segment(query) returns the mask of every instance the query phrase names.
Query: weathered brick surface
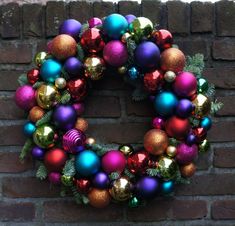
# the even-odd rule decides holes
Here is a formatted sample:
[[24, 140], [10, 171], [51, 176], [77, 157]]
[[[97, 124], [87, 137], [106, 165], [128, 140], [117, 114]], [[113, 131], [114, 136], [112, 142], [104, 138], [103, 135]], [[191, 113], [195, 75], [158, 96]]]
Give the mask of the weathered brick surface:
[[[142, 15], [148, 18], [155, 24], [159, 24], [161, 21], [161, 5], [160, 1], [150, 1], [146, 0], [148, 1], [143, 1], [142, 6]], [[150, 9], [154, 9], [155, 10], [150, 10]]]
[[235, 148], [229, 147], [225, 147], [223, 148], [216, 148], [214, 152], [214, 160], [213, 162], [215, 167], [226, 168], [231, 168], [235, 167]]
[[130, 1], [120, 1], [118, 4], [118, 12], [123, 15], [134, 14], [132, 15], [140, 16], [140, 4], [139, 6], [138, 2], [132, 1], [134, 2]]
[[217, 220], [220, 219], [235, 219], [235, 200], [226, 200], [222, 201], [215, 201], [212, 205], [211, 209], [212, 213], [212, 218]]
[[228, 96], [224, 97], [217, 97], [218, 101], [222, 102], [224, 104], [222, 109], [216, 113], [218, 114], [216, 115], [223, 116], [231, 116], [235, 115], [235, 111], [234, 106], [230, 103], [234, 103], [235, 101], [235, 96]]
[[215, 40], [213, 43], [213, 58], [217, 60], [221, 59], [222, 60], [235, 60], [235, 43], [234, 39], [230, 39], [226, 38], [227, 39]]
[[5, 71], [0, 71], [0, 81], [1, 79], [0, 86], [0, 90], [5, 91], [13, 91], [17, 89], [19, 84], [18, 84], [17, 80], [19, 76], [19, 75], [23, 73], [23, 71], [9, 70], [3, 70]]
[[69, 14], [70, 18], [76, 19], [81, 22], [83, 23], [87, 21], [88, 19], [92, 17], [92, 4], [89, 3], [91, 2], [81, 1], [77, 2], [75, 1], [71, 1], [69, 5]]
[[115, 7], [112, 2], [94, 2], [93, 5], [93, 15], [97, 17], [102, 18], [110, 14], [115, 12]]

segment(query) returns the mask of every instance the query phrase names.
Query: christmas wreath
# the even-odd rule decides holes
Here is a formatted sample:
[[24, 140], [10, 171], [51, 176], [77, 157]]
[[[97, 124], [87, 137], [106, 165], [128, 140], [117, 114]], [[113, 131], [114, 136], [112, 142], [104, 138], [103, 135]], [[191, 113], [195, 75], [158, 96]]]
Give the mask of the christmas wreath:
[[[199, 152], [206, 152], [210, 146], [206, 136], [212, 124], [209, 113], [215, 113], [223, 104], [213, 101], [214, 91], [214, 86], [201, 76], [204, 65], [203, 56], [198, 54], [192, 57], [186, 57], [173, 42], [172, 34], [168, 31], [154, 26], [148, 18], [129, 15], [112, 14], [102, 19], [92, 18], [86, 23], [82, 25], [74, 19], [64, 20], [59, 29], [59, 35], [48, 43], [46, 52], [37, 53], [34, 60], [36, 67], [19, 77], [20, 87], [16, 90], [15, 99], [17, 105], [28, 112], [28, 121], [23, 126], [24, 133], [28, 138], [20, 154], [21, 161], [29, 153], [40, 163], [35, 177], [42, 179], [47, 179], [54, 184], [61, 184], [61, 195], [65, 196], [71, 190], [77, 203], [89, 203], [93, 206], [99, 208], [107, 206], [111, 201], [118, 202], [127, 201], [131, 207], [139, 206], [146, 200], [159, 195], [167, 195], [172, 194], [175, 184], [184, 183], [194, 174], [196, 168], [194, 162]], [[91, 83], [102, 78], [105, 70], [112, 68], [117, 74], [122, 74], [125, 81], [134, 86], [133, 99], [137, 101], [149, 97], [154, 106], [156, 113], [152, 122], [152, 128], [143, 137], [143, 147], [136, 147], [126, 144], [116, 147], [111, 150], [104, 145], [96, 144], [94, 139], [86, 137], [85, 132], [88, 127], [87, 121], [81, 117], [84, 110], [84, 100]]]

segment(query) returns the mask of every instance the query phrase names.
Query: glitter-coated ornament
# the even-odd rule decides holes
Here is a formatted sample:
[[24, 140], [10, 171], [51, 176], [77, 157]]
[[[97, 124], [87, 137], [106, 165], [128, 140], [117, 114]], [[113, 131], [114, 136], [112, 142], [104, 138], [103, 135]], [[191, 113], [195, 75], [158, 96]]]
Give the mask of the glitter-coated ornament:
[[159, 29], [161, 30], [155, 31], [153, 32], [152, 35], [153, 40], [160, 48], [164, 50], [165, 49], [172, 47], [173, 41], [173, 37], [171, 33], [167, 30], [163, 29]]
[[208, 97], [205, 96], [201, 94], [198, 94], [194, 100], [191, 102], [194, 104], [195, 108], [194, 113], [196, 117], [201, 118], [209, 114], [209, 113], [211, 109], [211, 103]]
[[164, 122], [163, 118], [159, 117], [155, 117], [152, 121], [152, 124], [153, 128], [162, 130], [164, 127]]
[[137, 79], [139, 75], [139, 72], [137, 68], [133, 66], [134, 67], [132, 67], [128, 70], [128, 74], [130, 79], [133, 80]]
[[63, 185], [68, 187], [72, 185], [73, 183], [73, 177], [68, 175], [62, 175], [61, 177], [61, 181]]
[[38, 69], [31, 69], [31, 70], [27, 72], [27, 79], [29, 83], [33, 85], [34, 84], [38, 81], [39, 77], [39, 73], [40, 74]]
[[109, 205], [111, 201], [111, 197], [108, 190], [104, 189], [102, 189], [92, 188], [92, 189], [88, 194], [89, 204], [94, 207], [99, 208], [103, 208]]
[[94, 17], [88, 20], [89, 28], [97, 27], [98, 26], [102, 25], [102, 20], [100, 18]]
[[179, 143], [181, 144], [177, 145], [177, 150], [176, 161], [181, 164], [187, 164], [191, 162], [197, 157], [198, 153], [198, 149], [197, 145], [188, 146], [188, 145], [184, 143]]
[[85, 72], [85, 76], [91, 79], [92, 80], [98, 80], [102, 78], [104, 74], [104, 70], [106, 69], [105, 64], [103, 59], [97, 56], [92, 56], [87, 58], [86, 58], [84, 62]]
[[120, 151], [125, 155], [131, 155], [132, 154], [134, 150], [133, 150], [132, 146], [128, 145], [122, 145], [119, 147], [119, 151]]
[[168, 82], [170, 83], [174, 81], [176, 77], [176, 74], [172, 71], [167, 71], [164, 75], [164, 79]]
[[40, 52], [36, 54], [34, 60], [34, 62], [37, 67], [41, 67], [41, 66], [47, 58], [48, 54], [45, 52]]
[[197, 141], [197, 137], [192, 133], [190, 133], [187, 135], [186, 142], [188, 145], [192, 145], [196, 143]]
[[45, 150], [37, 146], [36, 146], [32, 149], [31, 153], [33, 157], [34, 158], [40, 160], [42, 160], [44, 156], [45, 152]]
[[177, 150], [175, 146], [168, 146], [166, 150], [166, 154], [170, 157], [175, 157], [175, 156], [177, 152]]
[[23, 130], [25, 135], [29, 137], [31, 137], [35, 131], [36, 129], [36, 128], [35, 124], [31, 122], [28, 122], [24, 124]]
[[180, 168], [181, 175], [184, 177], [192, 177], [194, 174], [196, 170], [196, 167], [194, 163], [190, 163], [186, 165], [181, 165]]
[[91, 184], [90, 180], [86, 179], [78, 179], [75, 181], [75, 185], [77, 188], [78, 192], [85, 194], [89, 192], [91, 188]]
[[81, 62], [75, 57], [70, 57], [65, 61], [64, 66], [64, 70], [68, 73], [70, 78], [75, 78], [77, 76], [81, 76], [83, 73], [84, 66], [83, 66], [82, 62]]
[[36, 122], [42, 118], [44, 116], [45, 112], [43, 109], [38, 106], [34, 106], [29, 112], [29, 117], [30, 121], [35, 122]]
[[173, 159], [169, 157], [163, 156], [159, 158], [158, 165], [157, 165], [159, 172], [163, 179], [164, 180], [169, 180], [175, 178], [177, 173], [177, 168], [178, 170], [177, 164], [174, 159]]
[[55, 80], [55, 84], [56, 88], [60, 89], [64, 89], [66, 86], [66, 80], [64, 78], [60, 77]]
[[92, 182], [93, 186], [97, 188], [102, 189], [108, 188], [110, 184], [110, 180], [108, 175], [106, 173], [102, 172], [99, 172], [93, 177]]
[[144, 76], [144, 88], [149, 92], [153, 93], [155, 92], [162, 87], [164, 81], [163, 80], [163, 75], [161, 71], [157, 70], [154, 70], [156, 71], [146, 73]]
[[77, 79], [75, 80], [69, 80], [71, 81], [67, 82], [67, 86], [68, 90], [72, 97], [73, 98], [77, 101], [79, 101], [83, 100], [86, 95], [87, 88], [87, 84], [85, 79]]
[[200, 153], [203, 153], [207, 152], [210, 148], [210, 144], [208, 140], [206, 139], [205, 139], [199, 144], [198, 148]]
[[203, 93], [207, 92], [207, 91], [209, 87], [208, 81], [207, 80], [203, 78], [199, 78], [197, 82], [197, 87], [198, 93]]
[[75, 128], [82, 131], [83, 132], [85, 132], [88, 128], [88, 124], [87, 120], [86, 120], [83, 118], [77, 118], [75, 125]]
[[61, 183], [61, 174], [58, 172], [50, 172], [48, 175], [48, 180], [53, 184], [57, 185]]
[[71, 36], [75, 39], [78, 39], [79, 38], [79, 34], [81, 30], [82, 26], [80, 22], [74, 19], [68, 19], [66, 20], [60, 25], [59, 30], [59, 34], [66, 34]]

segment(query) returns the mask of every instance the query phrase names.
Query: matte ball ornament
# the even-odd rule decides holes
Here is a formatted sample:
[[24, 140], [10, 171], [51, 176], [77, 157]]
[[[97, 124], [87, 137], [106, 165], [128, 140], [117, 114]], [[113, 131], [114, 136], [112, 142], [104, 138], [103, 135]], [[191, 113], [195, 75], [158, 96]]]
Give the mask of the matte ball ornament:
[[197, 82], [196, 78], [192, 73], [188, 72], [182, 72], [178, 74], [173, 84], [173, 88], [175, 93], [179, 96], [182, 97], [190, 97], [194, 95], [197, 91]]
[[208, 129], [209, 131], [212, 125], [212, 121], [211, 118], [207, 117], [203, 117], [205, 118], [202, 118], [200, 122], [200, 126], [208, 131]]
[[82, 26], [80, 22], [74, 19], [68, 19], [66, 20], [60, 25], [59, 30], [59, 34], [66, 34], [71, 36], [75, 39], [78, 39], [79, 37], [79, 36]]
[[123, 145], [119, 146], [119, 151], [120, 151], [125, 155], [127, 156], [132, 154], [134, 150], [132, 146], [128, 145]]
[[164, 118], [159, 117], [155, 117], [152, 121], [152, 125], [154, 129], [160, 129], [160, 130], [164, 129], [164, 123], [165, 123], [163, 119]]
[[174, 188], [174, 182], [171, 180], [167, 181], [163, 181], [161, 185], [161, 192], [164, 194], [168, 194], [173, 192]]
[[177, 139], [180, 140], [184, 139], [187, 135], [188, 134], [191, 127], [190, 123], [188, 119], [184, 119], [174, 116], [173, 116], [167, 120], [165, 124], [165, 130], [166, 132], [169, 136]]
[[86, 120], [83, 118], [77, 118], [75, 125], [75, 127], [76, 129], [81, 131], [84, 132], [88, 129], [88, 124], [87, 120]]
[[166, 133], [162, 130], [156, 129], [152, 129], [147, 132], [144, 137], [144, 147], [150, 154], [155, 155], [159, 155], [163, 154], [166, 149], [168, 146], [168, 137]]
[[164, 74], [164, 78], [167, 82], [171, 83], [175, 80], [176, 76], [176, 74], [172, 71], [168, 71]]
[[209, 114], [209, 113], [211, 109], [211, 103], [209, 98], [201, 94], [198, 94], [194, 100], [191, 102], [194, 104], [195, 108], [194, 113], [196, 117], [201, 118]]
[[128, 59], [128, 53], [126, 45], [124, 45], [121, 41], [117, 40], [111, 40], [113, 41], [109, 41], [105, 46], [103, 52], [103, 57], [105, 61], [106, 62], [112, 66], [117, 67], [123, 66], [127, 61]]
[[110, 184], [110, 180], [108, 175], [106, 173], [102, 172], [99, 172], [93, 177], [92, 182], [93, 186], [96, 188], [103, 189], [108, 188]]
[[163, 77], [163, 75], [161, 71], [159, 70], [154, 70], [156, 71], [146, 73], [144, 76], [144, 87], [148, 92], [153, 93], [160, 89], [161, 89], [162, 86], [164, 82]]
[[188, 146], [188, 145], [184, 143], [179, 143], [181, 144], [177, 145], [177, 150], [176, 161], [181, 164], [187, 164], [191, 162], [197, 157], [198, 153], [198, 149], [197, 145]]
[[125, 168], [126, 163], [126, 159], [124, 155], [121, 151], [115, 150], [110, 150], [104, 155], [103, 156], [101, 162], [102, 160], [102, 167], [104, 171], [108, 174], [112, 173], [113, 172], [117, 172], [122, 173]]
[[162, 50], [172, 47], [173, 41], [173, 37], [171, 33], [167, 30], [163, 29], [159, 29], [161, 30], [155, 31], [153, 32], [152, 35], [153, 40]]
[[118, 14], [111, 14], [105, 18], [103, 23], [103, 27], [105, 34], [107, 34], [110, 38], [114, 39], [118, 39], [122, 36], [121, 35], [125, 33], [128, 27], [128, 23], [126, 19], [122, 15]]
[[104, 189], [102, 189], [92, 188], [92, 189], [88, 194], [89, 204], [94, 207], [99, 208], [103, 208], [109, 205], [111, 201], [111, 197], [108, 190]]
[[76, 57], [70, 57], [65, 61], [64, 66], [65, 71], [69, 74], [70, 78], [73, 78], [77, 76], [81, 76], [83, 73], [84, 66], [83, 65]]
[[163, 179], [164, 180], [170, 180], [176, 177], [177, 172], [178, 168], [177, 164], [174, 159], [171, 158], [166, 156], [163, 156], [159, 159], [157, 167], [161, 176]]
[[188, 178], [188, 177], [192, 177], [194, 174], [196, 170], [196, 168], [195, 164], [191, 162], [192, 163], [188, 163], [190, 164], [180, 166], [180, 171], [182, 176]]
[[91, 189], [91, 184], [90, 180], [86, 179], [84, 179], [80, 178], [82, 179], [78, 179], [75, 181], [75, 185], [79, 193], [83, 193], [84, 194], [88, 193]]
[[187, 117], [191, 116], [193, 110], [193, 106], [190, 100], [186, 99], [181, 99], [181, 101], [180, 99], [176, 108], [176, 112], [177, 116], [181, 117], [182, 118], [189, 118]]
[[44, 156], [45, 152], [45, 150], [37, 146], [36, 146], [32, 149], [31, 153], [33, 158], [40, 160], [42, 160]]
[[45, 82], [52, 83], [54, 83], [57, 78], [59, 78], [60, 74], [61, 74], [62, 66], [57, 60], [53, 59], [47, 59], [42, 65], [40, 69], [40, 74], [42, 78]]
[[127, 178], [123, 177], [120, 178], [114, 181], [112, 186], [110, 190], [109, 191], [113, 199], [117, 201], [124, 201], [128, 200], [131, 196], [131, 190], [132, 186], [130, 182]]
[[34, 62], [37, 67], [41, 67], [41, 66], [44, 62], [45, 61], [46, 61], [48, 54], [47, 53], [42, 51], [43, 52], [39, 52], [35, 55], [34, 60]]
[[207, 80], [203, 78], [199, 78], [197, 82], [197, 87], [198, 93], [206, 93], [209, 87], [208, 81]]
[[83, 32], [80, 41], [80, 45], [81, 43], [82, 48], [90, 53], [97, 53], [103, 50], [105, 43], [100, 33], [100, 30], [96, 28], [90, 28]]
[[200, 143], [198, 147], [200, 153], [204, 153], [208, 151], [210, 148], [210, 144], [208, 140], [206, 139], [205, 139], [201, 142]]
[[35, 131], [36, 129], [36, 128], [35, 124], [31, 122], [28, 122], [24, 124], [23, 130], [25, 135], [29, 137], [31, 137]]
[[29, 112], [29, 120], [33, 122], [37, 122], [39, 120], [44, 116], [45, 112], [43, 109], [38, 106], [34, 106]]
[[78, 103], [77, 102], [72, 105], [74, 109], [75, 109], [78, 116], [82, 115], [84, 112], [85, 108], [83, 103], [82, 102]]
[[87, 58], [86, 58], [84, 62], [85, 72], [85, 76], [91, 79], [92, 80], [97, 80], [101, 79], [104, 75], [104, 70], [106, 69], [105, 64], [103, 59], [97, 56], [92, 56]]
[[40, 126], [38, 126], [33, 135], [33, 139], [35, 144], [42, 148], [50, 148], [54, 146], [56, 138], [55, 132], [53, 128], [50, 125], [44, 124]]
[[173, 114], [174, 114], [176, 108], [178, 104], [178, 100], [176, 96], [171, 92], [167, 91], [165, 91], [156, 95], [154, 103], [154, 106], [157, 114], [164, 117], [170, 116]]
[[60, 34], [53, 39], [51, 45], [51, 54], [55, 57], [60, 60], [64, 60], [69, 57], [75, 56], [77, 52], [77, 44], [75, 40], [72, 36], [65, 34]]
[[167, 71], [172, 71], [176, 73], [182, 71], [185, 65], [186, 59], [184, 54], [183, 53], [183, 52], [176, 48], [169, 48], [165, 50], [164, 50], [161, 55], [161, 66], [162, 70]]
[[39, 76], [40, 74], [38, 69], [31, 69], [31, 70], [27, 72], [27, 79], [29, 83], [33, 85], [34, 84], [39, 80]]
[[57, 185], [61, 183], [61, 174], [57, 172], [50, 172], [48, 175], [48, 180], [53, 184]]
[[67, 159], [67, 155], [66, 154], [62, 149], [56, 148], [54, 149], [50, 149], [52, 150], [47, 151], [44, 157], [44, 163], [46, 167], [49, 172], [61, 172], [65, 164]]
[[170, 146], [172, 145], [168, 146], [166, 150], [166, 154], [170, 157], [175, 157], [175, 156], [177, 152], [177, 150], [175, 146]]
[[[87, 91], [87, 83], [85, 79], [78, 79], [74, 80], [70, 80], [68, 83], [67, 81], [67, 88], [72, 97], [73, 98], [77, 101], [80, 101], [84, 99], [86, 95]], [[79, 111], [81, 111], [81, 107], [79, 107]]]
[[64, 78], [60, 77], [55, 80], [55, 84], [56, 88], [60, 89], [64, 89], [66, 86], [66, 80]]
[[97, 27], [98, 26], [102, 25], [102, 20], [100, 18], [94, 17], [88, 20], [89, 28]]
[[15, 98], [15, 103], [16, 103], [18, 107], [24, 110], [28, 111], [36, 105], [35, 95], [35, 91], [32, 86], [28, 85], [23, 85], [16, 89], [14, 100]]
[[138, 69], [134, 66], [132, 67], [128, 70], [129, 79], [130, 78], [132, 80], [134, 80], [138, 78], [140, 73], [139, 73]]
[[49, 85], [43, 84], [37, 89], [36, 93], [36, 97], [37, 103], [41, 108], [45, 109], [49, 109], [53, 107], [58, 103], [60, 96], [59, 92], [58, 91], [55, 86], [48, 84]]
[[75, 162], [75, 167], [78, 174], [85, 177], [91, 176], [95, 174], [99, 171], [100, 167], [100, 160], [96, 153], [90, 150], [84, 150], [76, 155]]
[[137, 64], [139, 66], [143, 69], [151, 69], [155, 68], [159, 65], [160, 61], [160, 51], [158, 47], [152, 42], [148, 41], [144, 41], [137, 46], [134, 52], [134, 57]]
[[136, 19], [136, 16], [131, 14], [129, 14], [125, 16], [126, 19], [129, 25], [130, 24]]

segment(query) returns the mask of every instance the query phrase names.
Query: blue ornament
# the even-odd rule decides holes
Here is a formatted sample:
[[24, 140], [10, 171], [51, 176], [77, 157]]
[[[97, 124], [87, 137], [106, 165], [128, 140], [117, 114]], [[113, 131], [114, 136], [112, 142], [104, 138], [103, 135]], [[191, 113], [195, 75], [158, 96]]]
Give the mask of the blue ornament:
[[173, 192], [174, 186], [174, 182], [172, 181], [164, 181], [161, 185], [161, 190], [163, 194], [168, 194], [172, 192]]
[[28, 122], [26, 123], [25, 124], [23, 128], [24, 134], [29, 137], [31, 137], [35, 131], [36, 129], [35, 123], [34, 125], [32, 122]]
[[47, 59], [42, 65], [40, 70], [40, 74], [43, 80], [50, 83], [54, 83], [56, 79], [60, 76], [62, 68], [61, 64], [56, 60], [54, 59]]
[[200, 126], [205, 129], [208, 130], [211, 128], [212, 124], [212, 120], [208, 117], [204, 117], [204, 119], [203, 117], [200, 123]]
[[166, 91], [161, 93], [160, 93], [156, 95], [154, 103], [155, 109], [158, 115], [165, 117], [173, 115], [174, 111], [178, 104], [178, 100], [176, 96], [171, 92]]
[[186, 141], [187, 144], [191, 146], [192, 145], [196, 143], [197, 141], [197, 137], [193, 134], [188, 134]]
[[78, 154], [77, 155], [75, 161], [75, 166], [76, 170], [79, 175], [87, 177], [95, 174], [99, 171], [100, 165], [100, 160], [96, 153], [90, 150], [85, 150]]
[[130, 79], [134, 80], [138, 78], [139, 74], [139, 71], [135, 68], [137, 67], [132, 67], [128, 70], [128, 74], [130, 78]]
[[110, 38], [115, 39], [119, 39], [121, 35], [125, 33], [128, 27], [128, 23], [126, 19], [126, 18], [119, 14], [112, 14], [108, 16], [107, 16], [104, 21], [103, 26], [104, 31]]

